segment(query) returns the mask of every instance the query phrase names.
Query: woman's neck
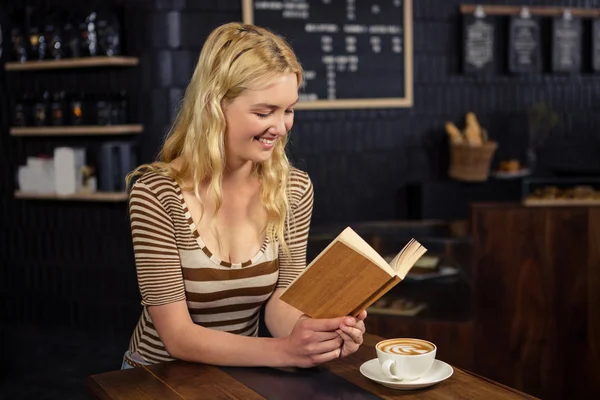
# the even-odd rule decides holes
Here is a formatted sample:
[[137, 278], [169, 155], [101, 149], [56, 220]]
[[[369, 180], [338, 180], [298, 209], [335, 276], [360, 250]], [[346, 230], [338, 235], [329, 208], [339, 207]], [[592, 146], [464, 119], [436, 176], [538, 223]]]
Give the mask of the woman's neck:
[[240, 185], [244, 185], [255, 181], [254, 167], [252, 162], [247, 162], [242, 165], [239, 165], [234, 167], [227, 165], [223, 173], [223, 185], [233, 185], [237, 186]]

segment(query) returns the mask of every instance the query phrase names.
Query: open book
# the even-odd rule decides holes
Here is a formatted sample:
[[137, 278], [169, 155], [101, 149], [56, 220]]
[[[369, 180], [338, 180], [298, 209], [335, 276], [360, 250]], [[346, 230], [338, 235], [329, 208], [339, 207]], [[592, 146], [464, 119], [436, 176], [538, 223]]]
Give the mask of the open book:
[[332, 318], [350, 315], [356, 316], [380, 298], [403, 279], [415, 263], [428, 250], [412, 238], [389, 264], [365, 241], [354, 231], [348, 227], [327, 246], [290, 285], [282, 294], [280, 299], [313, 318]]

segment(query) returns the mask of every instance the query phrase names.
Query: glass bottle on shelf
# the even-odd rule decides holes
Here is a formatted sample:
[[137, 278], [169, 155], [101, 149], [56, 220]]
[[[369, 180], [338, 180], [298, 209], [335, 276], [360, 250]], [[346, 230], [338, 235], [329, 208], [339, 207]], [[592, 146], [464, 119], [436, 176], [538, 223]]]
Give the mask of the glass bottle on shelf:
[[111, 105], [110, 96], [103, 94], [98, 94], [94, 102], [95, 106], [95, 111], [96, 119], [95, 123], [98, 125], [111, 125]]
[[78, 28], [78, 24], [72, 21], [68, 21], [63, 28], [62, 39], [63, 37], [62, 45], [65, 58], [76, 58], [80, 57], [81, 50], [80, 35]]
[[51, 124], [54, 126], [61, 126], [65, 125], [65, 91], [56, 91], [53, 96], [53, 100], [51, 104], [51, 114], [50, 112], [51, 120]]
[[15, 99], [15, 103], [13, 109], [12, 126], [23, 127], [28, 125], [28, 117], [27, 119], [28, 111], [28, 101], [27, 95], [25, 95]]
[[107, 101], [110, 115], [110, 124], [113, 125], [117, 125], [120, 123], [119, 120], [119, 108], [120, 100], [119, 93], [111, 93], [110, 96]]
[[112, 11], [104, 9], [97, 12], [97, 23], [98, 41], [99, 53], [104, 56], [116, 56], [121, 54], [120, 24], [117, 15]]
[[121, 90], [119, 94], [119, 101], [117, 106], [118, 108], [118, 116], [119, 124], [127, 124], [129, 121], [129, 108], [127, 92], [125, 90]]
[[62, 35], [62, 30], [60, 29], [58, 24], [54, 25], [47, 25], [46, 30], [46, 40], [48, 44], [48, 51], [47, 58], [57, 60], [65, 58], [64, 49], [64, 43]]
[[97, 19], [97, 15], [95, 12], [91, 12], [86, 16], [84, 21], [80, 24], [81, 42], [81, 54], [84, 56], [88, 56], [93, 57], [98, 55], [98, 44]]
[[11, 29], [12, 60], [19, 62], [25, 62], [28, 60], [27, 39], [24, 34], [21, 26], [16, 26]]
[[47, 126], [49, 121], [49, 115], [50, 95], [48, 91], [44, 91], [41, 97], [38, 97], [35, 102], [34, 109], [33, 121], [35, 126]]
[[87, 117], [86, 107], [85, 100], [85, 96], [82, 92], [71, 96], [69, 103], [68, 113], [69, 115], [68, 122], [72, 125], [78, 126], [86, 123]]
[[[40, 60], [40, 53], [43, 56], [45, 52], [44, 49], [43, 39], [43, 35], [40, 35], [39, 28], [36, 26], [31, 26], [28, 30], [28, 55], [27, 60]], [[40, 50], [40, 46], [42, 46], [42, 50]], [[39, 41], [42, 40], [42, 43]]]

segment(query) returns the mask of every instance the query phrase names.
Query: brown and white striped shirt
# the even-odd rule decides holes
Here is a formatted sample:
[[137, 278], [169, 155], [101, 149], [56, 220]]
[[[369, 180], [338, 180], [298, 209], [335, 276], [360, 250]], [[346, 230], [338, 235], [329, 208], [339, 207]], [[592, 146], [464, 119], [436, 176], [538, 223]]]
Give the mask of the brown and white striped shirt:
[[247, 336], [257, 336], [260, 308], [276, 288], [286, 287], [306, 267], [306, 249], [313, 204], [313, 188], [309, 175], [292, 167], [289, 185], [290, 226], [286, 227], [285, 238], [290, 250], [290, 257], [284, 255], [278, 244], [265, 241], [257, 254], [245, 263], [233, 264], [220, 260], [207, 249], [195, 226], [184, 200], [180, 187], [171, 177], [152, 172], [148, 172], [138, 179], [132, 188], [129, 202], [130, 218], [138, 282], [142, 298], [143, 312], [132, 336], [129, 348], [131, 354], [136, 352], [149, 363], [174, 360], [165, 348], [152, 322], [147, 307], [185, 300], [193, 322], [204, 327]]

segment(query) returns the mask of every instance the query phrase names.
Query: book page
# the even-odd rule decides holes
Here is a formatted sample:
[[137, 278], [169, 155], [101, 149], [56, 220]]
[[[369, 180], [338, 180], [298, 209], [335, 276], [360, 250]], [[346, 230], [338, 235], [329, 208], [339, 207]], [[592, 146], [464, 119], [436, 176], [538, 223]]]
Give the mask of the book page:
[[349, 226], [338, 236], [337, 240], [339, 240], [348, 246], [352, 248], [381, 268], [391, 276], [396, 275], [394, 269], [384, 260], [382, 256], [375, 251], [368, 243], [353, 230]]
[[426, 253], [427, 249], [414, 239], [411, 239], [405, 246], [396, 256], [390, 263], [390, 266], [401, 279], [404, 279], [410, 270], [417, 261], [420, 258]]
[[[406, 258], [407, 256], [407, 252], [410, 246], [414, 241], [414, 239], [411, 239], [398, 253], [394, 258], [389, 264], [394, 271], [395, 271], [395, 274], [398, 274], [398, 270], [400, 264], [401, 265]], [[404, 279], [404, 277], [401, 278]]]

